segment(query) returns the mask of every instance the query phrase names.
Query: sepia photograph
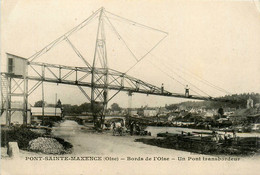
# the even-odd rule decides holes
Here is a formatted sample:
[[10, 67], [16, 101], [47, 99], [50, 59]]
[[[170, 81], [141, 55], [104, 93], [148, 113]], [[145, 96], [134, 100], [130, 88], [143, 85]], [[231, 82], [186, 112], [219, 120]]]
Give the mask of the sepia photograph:
[[260, 150], [260, 0], [83, 0], [1, 0], [0, 61], [1, 100], [0, 104], [1, 142], [1, 156], [0, 171], [2, 175], [123, 175], [169, 175], [173, 174], [180, 175], [242, 175], [246, 174], [259, 175]]

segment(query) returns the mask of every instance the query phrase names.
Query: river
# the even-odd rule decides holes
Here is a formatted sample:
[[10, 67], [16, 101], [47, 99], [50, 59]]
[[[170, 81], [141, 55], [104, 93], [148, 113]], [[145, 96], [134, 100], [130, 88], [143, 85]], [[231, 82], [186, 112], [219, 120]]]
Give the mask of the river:
[[[166, 133], [164, 132], [173, 133], [181, 133], [181, 131], [188, 132], [192, 133], [192, 132], [196, 131], [194, 132], [204, 132], [206, 131], [211, 132], [211, 130], [207, 130], [193, 129], [189, 128], [175, 127], [161, 127], [153, 126], [149, 126], [145, 129], [150, 132], [151, 132], [152, 137], [153, 136], [157, 136], [158, 133]], [[237, 136], [244, 137], [260, 137], [260, 133], [237, 133]], [[220, 131], [217, 132], [220, 133], [224, 134], [224, 132]]]

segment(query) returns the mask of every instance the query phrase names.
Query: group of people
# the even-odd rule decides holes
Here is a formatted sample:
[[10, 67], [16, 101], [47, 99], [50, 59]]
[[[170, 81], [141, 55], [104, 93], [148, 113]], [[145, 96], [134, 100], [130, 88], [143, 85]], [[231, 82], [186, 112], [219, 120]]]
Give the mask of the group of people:
[[113, 135], [114, 135], [118, 134], [122, 136], [124, 134], [126, 130], [125, 125], [123, 121], [119, 122], [114, 122], [112, 123]]
[[141, 129], [138, 123], [137, 123], [133, 121], [131, 122], [130, 123], [130, 127], [129, 125], [130, 131], [130, 135], [136, 134], [139, 135], [141, 131]]
[[[127, 129], [124, 122], [122, 121], [120, 122], [112, 122], [111, 128], [113, 131], [113, 135], [120, 135], [120, 136], [124, 135], [127, 131]], [[134, 121], [130, 121], [128, 127], [130, 134], [131, 135], [144, 135], [147, 134], [143, 132], [145, 132], [142, 128], [138, 123]]]
[[233, 136], [232, 137], [230, 133], [229, 135], [226, 131], [224, 134], [220, 134], [214, 131], [213, 130], [212, 135], [213, 135], [212, 140], [217, 142], [218, 144], [218, 142], [227, 141], [232, 139], [236, 139], [236, 132], [234, 131], [232, 132]]

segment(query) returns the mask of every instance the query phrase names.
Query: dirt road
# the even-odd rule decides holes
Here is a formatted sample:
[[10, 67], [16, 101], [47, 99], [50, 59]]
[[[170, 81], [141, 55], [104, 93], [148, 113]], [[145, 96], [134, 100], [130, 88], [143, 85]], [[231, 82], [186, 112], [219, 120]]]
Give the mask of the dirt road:
[[[56, 136], [61, 137], [73, 144], [73, 154], [78, 155], [137, 155], [158, 155], [158, 153], [161, 155], [179, 155], [177, 154], [186, 155], [190, 155], [190, 153], [181, 151], [160, 148], [155, 146], [146, 145], [142, 143], [133, 141], [137, 138], [140, 138], [141, 136], [133, 136], [128, 135], [124, 136], [113, 136], [111, 132], [96, 133], [88, 130], [88, 128], [78, 125], [76, 122], [67, 120], [58, 126], [53, 128], [53, 134]], [[149, 137], [147, 136], [143, 136], [141, 137]]]

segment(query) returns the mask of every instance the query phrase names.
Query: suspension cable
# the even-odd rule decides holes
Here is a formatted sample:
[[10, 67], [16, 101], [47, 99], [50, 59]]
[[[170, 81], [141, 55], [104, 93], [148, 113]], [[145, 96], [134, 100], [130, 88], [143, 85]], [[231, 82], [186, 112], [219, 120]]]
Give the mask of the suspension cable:
[[[205, 79], [204, 79], [201, 77], [200, 77], [192, 72], [181, 67], [182, 66], [177, 66], [177, 70], [178, 68], [181, 72], [185, 73], [186, 70], [186, 74], [190, 74], [191, 75], [199, 81], [201, 80], [201, 82], [218, 90], [221, 92], [223, 92], [227, 94], [232, 94], [226, 90], [222, 88], [217, 86], [210, 82]], [[171, 59], [170, 57], [164, 54], [164, 57]], [[175, 60], [171, 60], [173, 61], [177, 64], [178, 64]], [[180, 68], [184, 69], [183, 70], [183, 71], [179, 69]]]
[[168, 35], [168, 33], [164, 31], [150, 27], [146, 25], [141, 24], [131, 20], [125, 18], [115, 14], [108, 11], [106, 11], [107, 13], [119, 18], [127, 22], [132, 24], [133, 25], [141, 27], [152, 30], [160, 32], [165, 34]]
[[[168, 33], [161, 30], [156, 29], [139, 23], [133, 21], [122, 17], [114, 14], [108, 11], [106, 11], [106, 13], [104, 13], [107, 20], [115, 34], [117, 35], [119, 39], [122, 39], [122, 41], [127, 48], [130, 52], [137, 62], [124, 73], [126, 73], [130, 71], [133, 68], [141, 61], [151, 52], [168, 36]], [[138, 27], [138, 26], [141, 27], [152, 30], [166, 34], [163, 38], [158, 41], [150, 50], [139, 59], [136, 56], [129, 47], [125, 41], [121, 36], [117, 30], [116, 30], [114, 26], [111, 22], [108, 16], [105, 14], [107, 13], [117, 17], [124, 20], [129, 23], [130, 23]]]
[[[187, 82], [201, 92], [210, 97], [211, 97], [210, 95], [199, 88], [187, 80], [185, 79], [177, 73], [176, 72], [171, 70], [173, 73], [183, 80]], [[133, 68], [135, 67], [138, 62], [136, 63], [125, 72], [126, 73]], [[175, 79], [168, 74], [164, 71], [161, 70], [163, 73], [175, 80]], [[145, 56], [149, 54], [154, 57], [155, 57], [154, 55], [149, 52], [151, 51], [148, 51], [146, 55], [143, 56]], [[193, 92], [197, 93], [198, 95], [202, 95], [197, 92], [193, 90]], [[146, 41], [143, 39], [146, 43], [148, 41]], [[184, 84], [181, 85], [185, 86]], [[144, 48], [143, 48], [144, 50], [146, 49]], [[141, 60], [142, 59], [138, 60], [141, 61]], [[149, 60], [148, 60], [148, 61], [152, 62]], [[158, 42], [157, 45], [159, 44]], [[154, 63], [153, 65], [155, 66]], [[158, 68], [157, 65], [156, 67]]]
[[130, 71], [132, 69], [139, 63], [150, 53], [165, 39], [168, 35], [169, 34], [165, 35], [162, 39], [157, 42], [157, 44], [156, 44], [144, 55], [132, 66], [124, 73], [126, 73]]
[[[183, 86], [184, 88], [186, 85], [176, 79], [172, 76], [167, 73], [167, 72], [163, 70], [158, 66], [151, 61], [149, 60], [151, 64], [161, 71], [163, 73], [173, 80], [177, 82]], [[202, 96], [202, 95], [194, 90], [191, 89], [191, 91], [192, 91], [197, 94], [197, 95]]]
[[[231, 93], [222, 88], [217, 86], [210, 82], [205, 79], [202, 78], [188, 70], [185, 69], [180, 66], [181, 67], [177, 66], [174, 68], [176, 68], [180, 71], [185, 74], [188, 74], [192, 76], [197, 80], [205, 84], [206, 85], [207, 85], [221, 92], [223, 92], [227, 94], [231, 94]], [[179, 69], [181, 68], [184, 70]], [[176, 60], [175, 63], [177, 63]], [[169, 65], [164, 65], [167, 66]]]
[[[212, 87], [213, 88], [221, 92], [223, 92], [227, 94], [231, 94], [231, 93], [222, 88], [219, 87], [215, 85], [200, 77], [194, 74], [193, 76], [193, 73], [190, 71], [188, 71], [186, 70], [188, 72], [199, 81], [200, 81], [200, 82]], [[148, 54], [152, 55], [150, 56], [157, 57], [151, 53]], [[167, 66], [169, 70], [171, 70], [168, 65], [165, 65], [166, 68]], [[210, 97], [210, 95], [209, 95], [203, 91], [202, 92]], [[184, 71], [181, 71], [178, 67], [177, 70], [178, 68], [181, 72], [186, 73], [184, 72], [185, 70], [184, 68]], [[194, 84], [193, 86], [198, 89], [200, 88], [197, 88]], [[148, 43], [145, 39], [144, 41], [147, 43]], [[189, 81], [185, 80], [186, 81], [189, 83], [190, 83]], [[168, 58], [170, 57], [166, 56], [164, 56]], [[199, 80], [200, 79], [202, 80]]]
[[72, 43], [67, 36], [66, 40], [72, 48], [74, 51], [78, 56], [79, 57], [81, 58], [84, 63], [89, 67], [87, 68], [91, 68], [91, 66], [82, 55], [79, 51]]
[[71, 35], [77, 31], [81, 29], [94, 19], [96, 17], [97, 17], [98, 12], [103, 8], [101, 8], [99, 9], [88, 18], [78, 25], [69, 31], [52, 42], [45, 47], [28, 58], [29, 61], [31, 62], [35, 60], [37, 58], [43, 54], [47, 52], [55, 46], [55, 45], [64, 40]]
[[[174, 72], [174, 71], [172, 71], [172, 69], [167, 64], [165, 64], [162, 62], [163, 66], [165, 66], [167, 69], [169, 69], [170, 71]], [[198, 78], [194, 77], [196, 79], [199, 81], [209, 86], [211, 86], [212, 88], [216, 89], [216, 88], [212, 87], [211, 85], [209, 85], [201, 81]], [[184, 71], [182, 71], [179, 69], [180, 71], [186, 74]], [[188, 80], [184, 80], [191, 84]], [[207, 93], [203, 92], [205, 94], [209, 96]], [[195, 88], [197, 88], [198, 89], [198, 87], [195, 86], [195, 85], [192, 85], [195, 86]], [[151, 55], [155, 57], [154, 55]], [[177, 74], [176, 72], [175, 74]], [[222, 91], [222, 92], [224, 92]], [[178, 68], [177, 68], [178, 69]], [[217, 89], [218, 90], [218, 89]], [[220, 90], [219, 90], [220, 91]]]
[[133, 52], [129, 47], [125, 41], [121, 36], [117, 30], [116, 30], [114, 26], [109, 19], [105, 13], [104, 14], [107, 20], [109, 25], [107, 26], [110, 26], [115, 34], [116, 34], [119, 40], [121, 40], [126, 47], [135, 59], [137, 62], [138, 60], [136, 56]]

